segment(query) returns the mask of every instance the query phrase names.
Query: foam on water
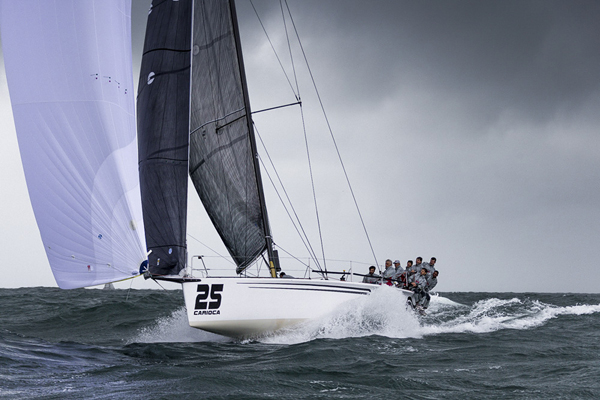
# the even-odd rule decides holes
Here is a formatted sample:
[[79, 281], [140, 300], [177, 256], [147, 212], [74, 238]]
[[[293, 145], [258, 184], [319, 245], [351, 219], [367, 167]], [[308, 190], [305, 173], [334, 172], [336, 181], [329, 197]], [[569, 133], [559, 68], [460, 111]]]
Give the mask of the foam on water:
[[554, 318], [564, 315], [579, 315], [600, 312], [600, 305], [582, 305], [563, 307], [547, 304], [537, 300], [523, 300], [516, 298], [505, 300], [491, 298], [477, 302], [462, 312], [458, 308], [452, 317], [443, 321], [436, 321], [435, 317], [438, 306], [433, 301], [430, 311], [430, 316], [422, 321], [422, 333], [426, 335], [448, 333], [487, 333], [504, 329], [516, 329], [520, 330], [533, 328], [541, 325]]
[[169, 317], [159, 318], [154, 325], [142, 328], [136, 336], [129, 341], [131, 343], [148, 343], [171, 342], [204, 342], [208, 341], [215, 342], [222, 342], [229, 341], [230, 339], [214, 334], [190, 327], [188, 321], [185, 306], [173, 311]]
[[580, 315], [600, 312], [600, 305], [581, 305], [562, 307], [544, 303], [538, 300], [524, 300], [517, 298], [505, 299], [491, 298], [478, 301], [470, 307], [440, 296], [433, 296], [426, 316], [418, 316], [412, 311], [405, 308], [405, 297], [399, 292], [391, 288], [384, 287], [369, 296], [347, 303], [328, 316], [302, 325], [295, 328], [282, 331], [260, 340], [267, 343], [299, 343], [321, 338], [342, 338], [378, 335], [394, 338], [420, 338], [424, 336], [451, 333], [487, 333], [505, 329], [528, 329], [536, 327], [562, 315]]
[[[582, 315], [600, 312], [600, 305], [579, 305], [562, 307], [544, 303], [538, 300], [520, 299], [516, 297], [508, 299], [489, 298], [481, 300], [469, 306], [458, 303], [441, 296], [433, 296], [426, 316], [420, 316], [405, 307], [406, 297], [400, 292], [392, 288], [382, 287], [370, 295], [345, 303], [333, 312], [321, 318], [263, 337], [245, 342], [259, 342], [273, 344], [291, 344], [307, 342], [317, 339], [337, 339], [378, 335], [393, 338], [421, 338], [425, 336], [452, 333], [487, 333], [507, 329], [530, 329], [541, 325], [554, 318], [564, 315]], [[143, 328], [128, 342], [147, 343], [170, 342], [225, 342], [231, 339], [189, 327], [185, 308], [181, 307], [167, 317], [159, 318], [153, 325]]]
[[263, 343], [299, 343], [321, 338], [332, 338], [336, 339], [352, 337], [360, 337], [372, 335], [379, 335], [397, 338], [416, 337], [422, 336], [419, 320], [413, 311], [406, 308], [406, 297], [398, 290], [385, 286], [369, 295], [343, 304], [332, 313], [319, 319], [314, 320], [293, 328], [280, 331], [273, 335], [259, 339]]

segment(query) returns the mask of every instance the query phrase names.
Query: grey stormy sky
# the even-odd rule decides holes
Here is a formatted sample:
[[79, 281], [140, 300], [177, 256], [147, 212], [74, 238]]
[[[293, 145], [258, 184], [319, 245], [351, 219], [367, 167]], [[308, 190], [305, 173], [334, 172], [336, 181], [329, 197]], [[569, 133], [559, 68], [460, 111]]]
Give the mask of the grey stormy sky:
[[[379, 264], [388, 258], [401, 260], [437, 256], [440, 271], [440, 291], [556, 291], [599, 292], [600, 272], [592, 266], [600, 234], [600, 3], [596, 1], [295, 1], [288, 1], [358, 200]], [[31, 210], [20, 162], [3, 67], [0, 76], [0, 172], [4, 189], [0, 193], [0, 254], [4, 255], [2, 287], [54, 285]], [[374, 262], [355, 214], [324, 127], [307, 119], [319, 120], [311, 89], [301, 89], [309, 132], [327, 258]], [[252, 106], [256, 110], [293, 101], [248, 1], [237, 1]], [[265, 140], [301, 215], [311, 218], [310, 184], [295, 183], [297, 176], [306, 172], [302, 133], [287, 127], [298, 120], [289, 110], [256, 115], [258, 129]], [[285, 248], [299, 250], [272, 193], [267, 191], [275, 240]], [[149, 1], [133, 1], [133, 26], [134, 75], [137, 71]], [[268, 0], [253, 1], [269, 31], [280, 25], [279, 2]], [[188, 223], [190, 234], [199, 239], [208, 231], [206, 218], [193, 210]], [[284, 36], [273, 33], [272, 39], [286, 60]], [[191, 254], [210, 254], [197, 243], [190, 239]], [[209, 238], [202, 241], [218, 248], [218, 241]], [[308, 222], [307, 229], [314, 233], [314, 222]], [[584, 267], [574, 278], [577, 265]]]

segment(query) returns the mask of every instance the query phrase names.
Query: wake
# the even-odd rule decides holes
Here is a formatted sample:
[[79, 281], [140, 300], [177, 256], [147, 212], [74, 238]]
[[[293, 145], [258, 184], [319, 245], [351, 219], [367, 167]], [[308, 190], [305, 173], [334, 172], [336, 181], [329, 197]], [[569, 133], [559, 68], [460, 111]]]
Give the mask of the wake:
[[516, 297], [508, 300], [493, 298], [481, 300], [469, 307], [463, 306], [463, 310], [446, 307], [438, 302], [432, 301], [431, 315], [439, 317], [430, 323], [425, 319], [422, 328], [424, 335], [448, 333], [487, 333], [507, 329], [514, 329], [521, 330], [534, 328], [543, 325], [548, 321], [563, 315], [582, 315], [600, 312], [600, 305], [581, 305], [561, 307], [544, 303], [538, 300], [522, 300]]
[[[294, 344], [307, 342], [318, 339], [342, 339], [377, 335], [392, 338], [422, 338], [426, 336], [454, 333], [466, 333], [483, 334], [508, 329], [525, 330], [540, 326], [552, 319], [565, 315], [586, 315], [600, 312], [600, 305], [591, 305], [557, 306], [529, 298], [521, 299], [517, 297], [509, 299], [488, 298], [480, 300], [469, 306], [455, 302], [442, 296], [433, 296], [426, 316], [420, 316], [405, 307], [406, 297], [394, 288], [382, 287], [370, 295], [346, 303], [327, 316], [262, 337], [242, 341], [241, 343]], [[235, 340], [189, 327], [185, 310], [183, 306], [167, 317], [159, 318], [154, 324], [140, 330], [129, 342], [146, 343], [173, 342], [230, 342]]]
[[561, 307], [535, 300], [514, 298], [506, 300], [495, 298], [482, 299], [469, 306], [458, 303], [441, 296], [433, 296], [426, 316], [418, 316], [411, 310], [407, 310], [404, 305], [405, 299], [399, 292], [391, 288], [382, 288], [371, 295], [345, 305], [327, 317], [286, 331], [281, 331], [260, 341], [267, 343], [298, 343], [323, 338], [337, 339], [378, 335], [393, 338], [422, 338], [426, 336], [453, 333], [468, 333], [483, 334], [508, 329], [525, 330], [540, 326], [552, 319], [565, 315], [582, 315], [600, 312], [600, 305], [578, 305]]

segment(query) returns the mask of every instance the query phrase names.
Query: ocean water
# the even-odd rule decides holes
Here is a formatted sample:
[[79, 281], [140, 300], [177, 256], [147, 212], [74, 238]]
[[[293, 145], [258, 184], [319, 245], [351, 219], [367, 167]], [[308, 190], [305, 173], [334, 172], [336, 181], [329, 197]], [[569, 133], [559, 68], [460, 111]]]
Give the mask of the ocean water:
[[327, 317], [269, 337], [240, 342], [196, 330], [187, 326], [181, 291], [123, 290], [63, 290], [51, 288], [0, 289], [0, 398], [5, 399], [330, 399], [571, 399], [600, 398], [600, 294], [474, 293], [442, 293], [433, 299], [427, 316], [418, 316], [404, 309], [402, 299], [392, 288], [348, 304]]

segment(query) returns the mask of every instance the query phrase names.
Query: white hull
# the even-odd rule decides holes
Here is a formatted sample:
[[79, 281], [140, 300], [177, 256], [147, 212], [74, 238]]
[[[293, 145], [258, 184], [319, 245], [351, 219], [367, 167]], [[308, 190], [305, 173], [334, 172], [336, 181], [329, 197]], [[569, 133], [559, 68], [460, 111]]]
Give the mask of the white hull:
[[[236, 338], [256, 337], [312, 319], [321, 317], [331, 312], [343, 303], [367, 295], [378, 288], [378, 285], [331, 280], [250, 278], [203, 278], [195, 282], [186, 282], [182, 284], [189, 322], [190, 326], [210, 332]], [[401, 290], [408, 298], [413, 292]]]

